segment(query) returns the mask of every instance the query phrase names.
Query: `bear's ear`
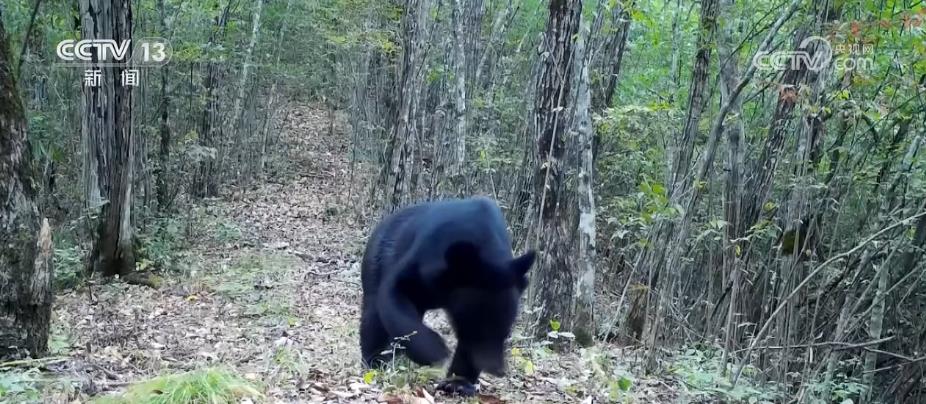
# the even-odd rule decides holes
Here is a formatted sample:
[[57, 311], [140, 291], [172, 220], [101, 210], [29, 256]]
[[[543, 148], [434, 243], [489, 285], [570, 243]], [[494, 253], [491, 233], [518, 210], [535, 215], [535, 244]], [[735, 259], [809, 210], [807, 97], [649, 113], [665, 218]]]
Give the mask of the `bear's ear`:
[[526, 276], [527, 273], [532, 266], [535, 260], [536, 256], [536, 252], [534, 250], [530, 250], [522, 255], [516, 258], [511, 262], [510, 267], [513, 272], [518, 278]]

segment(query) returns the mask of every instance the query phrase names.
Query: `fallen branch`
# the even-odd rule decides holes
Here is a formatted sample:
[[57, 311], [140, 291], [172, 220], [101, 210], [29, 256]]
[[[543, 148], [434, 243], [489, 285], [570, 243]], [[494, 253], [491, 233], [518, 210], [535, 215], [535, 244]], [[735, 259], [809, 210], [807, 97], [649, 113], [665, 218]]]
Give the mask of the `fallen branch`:
[[872, 348], [865, 348], [865, 350], [871, 352], [888, 356], [911, 362], [915, 361], [915, 359], [904, 355], [891, 352]]
[[325, 272], [319, 272], [309, 269], [306, 275], [312, 275], [322, 277], [333, 275], [338, 273], [342, 271], [339, 269], [334, 270]]
[[920, 362], [926, 361], [926, 355], [906, 362], [889, 366], [871, 370], [863, 372], [863, 374], [874, 373], [882, 371], [889, 370]]
[[33, 358], [16, 360], [0, 363], [0, 369], [19, 367], [36, 367], [45, 366], [66, 361], [68, 357], [57, 356], [59, 357]]
[[[757, 348], [759, 349], [766, 349], [777, 350], [786, 349], [809, 348], [835, 346], [832, 351], [837, 351], [864, 348], [874, 345], [877, 345], [894, 339], [894, 336], [891, 336], [875, 340], [858, 343], [851, 343], [835, 341], [829, 341], [825, 342], [804, 344], [781, 346], [767, 346]], [[747, 347], [736, 351], [734, 353], [739, 353], [748, 349]]]
[[125, 283], [140, 286], [146, 286], [154, 289], [158, 289], [162, 286], [163, 280], [161, 277], [150, 273], [140, 272], [131, 272], [120, 277]]

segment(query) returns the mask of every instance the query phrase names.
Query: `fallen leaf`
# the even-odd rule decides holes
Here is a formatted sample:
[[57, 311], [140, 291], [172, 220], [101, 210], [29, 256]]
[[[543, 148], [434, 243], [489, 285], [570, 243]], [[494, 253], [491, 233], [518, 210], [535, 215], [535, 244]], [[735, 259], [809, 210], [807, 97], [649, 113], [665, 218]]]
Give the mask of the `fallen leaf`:
[[477, 396], [479, 403], [484, 404], [502, 404], [507, 403], [498, 397], [493, 395], [483, 394], [478, 394]]
[[359, 391], [370, 389], [371, 385], [370, 387], [368, 384], [355, 382], [349, 385], [349, 386], [352, 390]]
[[393, 395], [387, 395], [389, 396], [384, 396], [380, 397], [377, 401], [381, 403], [390, 404], [403, 404], [405, 403], [403, 399], [397, 396]]
[[330, 392], [341, 399], [346, 399], [355, 397], [359, 395], [359, 391], [346, 392], [334, 390]]

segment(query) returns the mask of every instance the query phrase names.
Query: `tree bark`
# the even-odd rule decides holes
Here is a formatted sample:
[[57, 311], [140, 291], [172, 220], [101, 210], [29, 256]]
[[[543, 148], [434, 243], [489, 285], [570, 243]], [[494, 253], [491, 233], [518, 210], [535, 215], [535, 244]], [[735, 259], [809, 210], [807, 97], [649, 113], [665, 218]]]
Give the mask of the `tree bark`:
[[[158, 210], [162, 213], [165, 213], [170, 204], [170, 196], [168, 186], [169, 182], [169, 170], [171, 142], [171, 135], [169, 123], [169, 118], [170, 96], [168, 89], [168, 76], [169, 70], [167, 66], [162, 66], [160, 74], [160, 101], [158, 106], [159, 126], [159, 139], [158, 162], [156, 177], [156, 189]], [[169, 37], [164, 0], [158, 0], [159, 18], [161, 32], [164, 37]]]
[[423, 83], [424, 55], [422, 33], [427, 29], [426, 25], [429, 11], [429, 0], [406, 0], [403, 21], [403, 59], [401, 65], [401, 76], [397, 86], [399, 100], [399, 107], [396, 111], [387, 160], [389, 170], [386, 179], [386, 210], [391, 211], [401, 206], [411, 199], [415, 186], [414, 182], [417, 175], [418, 160], [418, 130], [417, 119], [418, 99]]
[[[231, 151], [237, 168], [247, 163], [245, 161], [246, 152], [244, 149], [241, 129], [242, 124], [241, 120], [243, 111], [243, 106], [252, 60], [252, 56], [254, 48], [259, 39], [260, 29], [260, 22], [264, 0], [257, 0], [255, 4], [255, 9], [253, 13], [252, 30], [250, 40], [245, 51], [245, 59], [243, 63], [240, 78], [238, 85], [238, 93], [235, 98], [232, 117], [228, 122], [229, 126], [227, 132], [232, 134], [235, 144], [235, 148]], [[224, 172], [225, 159], [229, 153], [228, 152], [219, 153], [221, 160], [219, 167], [219, 172]], [[236, 179], [240, 176], [242, 170], [239, 168], [235, 174]]]
[[[82, 134], [85, 139], [87, 178], [96, 183], [88, 183], [87, 196], [91, 209], [100, 211], [96, 238], [90, 260], [91, 269], [106, 276], [125, 275], [134, 271], [135, 267], [134, 237], [131, 216], [135, 159], [132, 121], [132, 86], [121, 85], [122, 75], [128, 70], [126, 66], [101, 66], [96, 59], [91, 67], [100, 70], [102, 77], [99, 86], [83, 86], [83, 98]], [[80, 5], [82, 35], [84, 39], [112, 39], [119, 43], [132, 38], [132, 12], [130, 0], [120, 0], [109, 2], [100, 2], [93, 0], [81, 0]]]
[[703, 109], [705, 105], [706, 87], [708, 79], [711, 55], [714, 46], [717, 21], [718, 6], [716, 0], [701, 1], [700, 31], [698, 37], [698, 45], [692, 69], [687, 113], [683, 130], [676, 138], [673, 147], [670, 173], [671, 177], [667, 184], [670, 190], [670, 199], [677, 201], [686, 184], [691, 165], [691, 160], [694, 150], [694, 140], [697, 135]]
[[[577, 93], [573, 124], [578, 153], [578, 178], [576, 198], [579, 218], [575, 239], [577, 252], [576, 264], [577, 274], [576, 291], [573, 307], [575, 319], [572, 329], [579, 343], [583, 345], [591, 345], [597, 332], [595, 319], [596, 251], [596, 219], [594, 189], [594, 176], [593, 131], [591, 119], [591, 93], [589, 77], [589, 67], [592, 55], [590, 44], [593, 30], [588, 19], [581, 21], [575, 49], [575, 58], [576, 64], [574, 70]], [[598, 31], [604, 0], [599, 0], [594, 17], [594, 31]]]
[[721, 363], [726, 363], [726, 358], [735, 348], [738, 326], [735, 322], [737, 312], [740, 278], [740, 243], [735, 240], [740, 240], [740, 200], [744, 194], [743, 173], [745, 137], [742, 116], [742, 103], [739, 97], [733, 100], [729, 98], [739, 84], [738, 61], [739, 54], [735, 46], [733, 35], [737, 30], [734, 26], [739, 23], [733, 16], [734, 0], [722, 0], [721, 11], [725, 16], [726, 25], [721, 32], [718, 48], [720, 60], [721, 92], [721, 103], [733, 102], [730, 111], [735, 119], [725, 126], [727, 138], [727, 172], [725, 181], [723, 207], [726, 224], [723, 245], [723, 271], [725, 278], [729, 279], [730, 287], [729, 303], [724, 330], [724, 357]]
[[27, 137], [26, 117], [13, 72], [13, 62], [7, 34], [0, 17], [0, 360], [44, 355], [47, 351], [47, 343], [53, 298], [52, 289], [53, 270], [51, 257], [52, 251], [50, 228], [47, 220], [41, 220], [35, 201], [36, 195], [32, 157]]
[[549, 7], [549, 16], [542, 50], [541, 69], [537, 84], [537, 93], [532, 128], [538, 141], [536, 151], [538, 156], [534, 186], [533, 201], [539, 221], [532, 230], [537, 237], [541, 253], [532, 278], [530, 296], [535, 305], [540, 306], [535, 323], [535, 334], [545, 335], [552, 320], [558, 320], [568, 328], [574, 325], [572, 302], [574, 285], [574, 274], [569, 265], [573, 244], [568, 227], [571, 218], [564, 180], [565, 135], [568, 128], [571, 71], [573, 62], [573, 37], [577, 33], [581, 16], [581, 0], [551, 0]]
[[[205, 70], [204, 88], [206, 103], [200, 127], [200, 140], [199, 144], [205, 152], [201, 157], [199, 171], [192, 190], [193, 194], [199, 197], [212, 197], [218, 195], [218, 166], [217, 161], [218, 155], [217, 150], [220, 144], [222, 136], [222, 125], [216, 123], [219, 105], [215, 92], [219, 80], [220, 68], [217, 62], [211, 60], [206, 62]], [[215, 28], [209, 38], [206, 48], [211, 50], [219, 39], [220, 35], [224, 35], [228, 20], [232, 2], [228, 0], [221, 13], [215, 19]]]
[[464, 194], [466, 187], [464, 173], [464, 165], [466, 149], [466, 80], [467, 66], [464, 48], [463, 11], [462, 0], [451, 0], [452, 5], [453, 57], [453, 81], [451, 85], [452, 91], [453, 114], [451, 138], [446, 146], [450, 150], [443, 150], [441, 154], [448, 156], [440, 163], [446, 170], [446, 178], [437, 179], [444, 185], [439, 187], [442, 194]]
[[[603, 93], [596, 97], [595, 110], [601, 110], [611, 107], [614, 93], [617, 85], [631, 25], [631, 20], [629, 12], [619, 2], [612, 12], [614, 17], [612, 22], [619, 27], [609, 39], [605, 54], [606, 62], [604, 67], [606, 72], [607, 83]], [[629, 7], [633, 7], [635, 1], [631, 1]]]

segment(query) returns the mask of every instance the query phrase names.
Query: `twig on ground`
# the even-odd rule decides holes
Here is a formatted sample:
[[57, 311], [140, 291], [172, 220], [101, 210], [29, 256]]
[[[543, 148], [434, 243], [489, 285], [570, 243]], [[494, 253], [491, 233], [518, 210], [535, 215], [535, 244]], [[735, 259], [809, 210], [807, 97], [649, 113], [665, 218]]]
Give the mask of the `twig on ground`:
[[0, 363], [0, 369], [18, 367], [39, 367], [66, 361], [69, 357], [57, 356], [58, 357], [34, 358], [16, 360]]

